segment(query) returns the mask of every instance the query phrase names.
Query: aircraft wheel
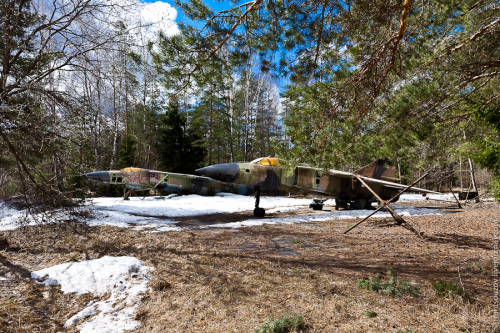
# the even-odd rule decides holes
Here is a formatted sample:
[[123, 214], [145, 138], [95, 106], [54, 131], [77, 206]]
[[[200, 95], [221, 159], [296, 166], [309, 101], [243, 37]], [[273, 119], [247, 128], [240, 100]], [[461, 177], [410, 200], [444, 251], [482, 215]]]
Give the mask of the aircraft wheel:
[[313, 204], [309, 206], [314, 210], [321, 210], [323, 209], [323, 205], [316, 204]]
[[265, 215], [265, 209], [259, 207], [254, 209], [254, 216], [257, 217], [264, 217]]
[[360, 200], [355, 200], [352, 204], [351, 202], [350, 208], [355, 209], [365, 209], [367, 205], [367, 201], [364, 199], [358, 199]]

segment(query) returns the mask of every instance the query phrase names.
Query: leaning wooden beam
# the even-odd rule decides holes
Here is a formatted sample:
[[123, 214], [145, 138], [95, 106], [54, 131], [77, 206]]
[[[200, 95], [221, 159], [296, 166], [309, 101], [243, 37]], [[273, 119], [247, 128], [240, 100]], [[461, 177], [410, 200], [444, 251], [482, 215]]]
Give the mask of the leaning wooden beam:
[[[416, 234], [423, 240], [423, 236], [401, 217], [391, 208], [389, 204], [387, 204], [386, 207], [387, 208], [398, 225], [405, 225], [403, 226]], [[354, 175], [379, 201], [382, 204], [386, 202], [380, 198], [377, 193], [372, 190], [362, 179], [362, 178], [355, 174]]]
[[124, 194], [123, 200], [127, 200], [128, 197], [133, 193], [133, 189], [129, 189], [125, 195]]
[[[353, 175], [378, 199], [381, 204], [386, 202], [380, 198], [376, 192], [372, 190], [370, 186], [364, 182], [364, 181], [361, 177], [356, 174]], [[387, 205], [386, 207], [389, 211], [395, 220], [396, 220], [397, 224], [401, 224], [406, 222], [403, 218], [398, 215], [390, 206], [391, 205]]]
[[452, 188], [452, 183], [450, 182], [449, 188], [453, 195], [459, 208], [462, 209], [462, 207]]
[[[156, 189], [159, 184], [163, 181], [168, 178], [169, 174], [167, 173], [161, 180], [154, 185], [155, 186], [151, 189], [155, 191], [156, 194]], [[164, 200], [166, 199], [162, 196], [161, 191], [160, 190], [159, 194], [161, 199]]]
[[397, 194], [397, 195], [381, 204], [376, 210], [359, 222], [344, 232], [344, 234], [348, 233], [348, 232], [356, 227], [363, 222], [376, 213], [380, 210], [384, 208], [391, 202], [405, 192], [415, 185], [415, 184], [428, 175], [428, 172], [425, 174], [410, 185]]

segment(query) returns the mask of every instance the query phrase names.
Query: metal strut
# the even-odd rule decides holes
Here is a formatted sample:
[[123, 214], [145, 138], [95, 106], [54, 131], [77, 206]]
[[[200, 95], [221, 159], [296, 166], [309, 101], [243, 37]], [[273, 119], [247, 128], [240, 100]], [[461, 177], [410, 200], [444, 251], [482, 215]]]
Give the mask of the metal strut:
[[265, 215], [265, 209], [259, 207], [260, 201], [261, 190], [259, 186], [259, 188], [256, 188], [255, 201], [254, 217], [264, 217]]

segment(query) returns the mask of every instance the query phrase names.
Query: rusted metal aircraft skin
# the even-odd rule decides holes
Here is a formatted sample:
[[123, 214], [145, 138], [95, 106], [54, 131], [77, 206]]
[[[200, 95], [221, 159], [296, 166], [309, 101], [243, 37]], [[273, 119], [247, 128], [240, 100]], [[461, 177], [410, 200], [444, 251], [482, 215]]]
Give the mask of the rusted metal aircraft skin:
[[[336, 207], [360, 209], [366, 208], [373, 202], [377, 202], [377, 198], [355, 177], [353, 173], [336, 170], [330, 170], [324, 175], [322, 169], [306, 166], [296, 166], [293, 175], [287, 176], [281, 167], [278, 159], [269, 157], [258, 159], [248, 163], [229, 163], [210, 166], [196, 170], [198, 174], [224, 181], [250, 186], [259, 191], [268, 191], [272, 190], [295, 194], [301, 194], [324, 198], [327, 197], [336, 199]], [[386, 160], [378, 160], [354, 172], [362, 178], [383, 200], [387, 200], [396, 195], [404, 186], [387, 180], [394, 180], [396, 170], [391, 163]], [[423, 189], [413, 188], [412, 192], [437, 193]]]
[[104, 171], [92, 172], [81, 175], [90, 180], [117, 185], [122, 185], [126, 188], [141, 191], [158, 190], [159, 192], [183, 194], [194, 194], [212, 196], [218, 193], [222, 192], [246, 195], [250, 195], [255, 192], [254, 188], [247, 185], [224, 182], [205, 177], [152, 170], [139, 168], [130, 167], [120, 170]]

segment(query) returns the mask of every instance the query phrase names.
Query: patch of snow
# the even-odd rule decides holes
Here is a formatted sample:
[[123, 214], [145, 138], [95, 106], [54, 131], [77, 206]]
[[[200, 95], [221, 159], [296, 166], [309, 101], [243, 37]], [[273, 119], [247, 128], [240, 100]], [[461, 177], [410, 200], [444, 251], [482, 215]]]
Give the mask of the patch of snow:
[[103, 210], [94, 212], [95, 216], [92, 218], [86, 221], [89, 226], [94, 226], [107, 225], [119, 227], [134, 227], [134, 230], [141, 230], [155, 228], [160, 228], [164, 231], [177, 231], [182, 230], [175, 226], [176, 221], [171, 219], [160, 219], [156, 217], [147, 217], [129, 214], [118, 211], [108, 210]]
[[[44, 223], [47, 219], [48, 215], [43, 213], [37, 214], [29, 215], [27, 210], [19, 210], [11, 208], [3, 202], [0, 202], [0, 231], [13, 230], [18, 228], [22, 226], [32, 226], [37, 224]], [[50, 213], [53, 218], [57, 220], [62, 219], [66, 216], [64, 212], [55, 211]]]
[[435, 194], [427, 194], [425, 197], [421, 194], [411, 194], [405, 193], [400, 196], [399, 202], [423, 201], [427, 200], [427, 198], [431, 199], [442, 200], [455, 200], [453, 196], [453, 194], [443, 194], [439, 195]]
[[147, 273], [154, 268], [142, 266], [142, 261], [132, 257], [112, 257], [106, 256], [99, 259], [62, 264], [30, 273], [33, 279], [43, 280], [44, 285], [61, 285], [61, 290], [66, 293], [75, 292], [79, 294], [90, 293], [101, 296], [109, 292], [110, 297], [105, 300], [93, 303], [66, 321], [65, 328], [79, 323], [77, 327], [82, 333], [89, 332], [122, 332], [126, 330], [132, 330], [138, 327], [140, 322], [135, 320], [135, 311], [140, 301], [140, 295], [148, 290], [147, 285], [152, 276]]
[[[252, 196], [245, 196], [227, 193], [222, 193], [212, 197], [195, 195], [176, 196], [165, 200], [159, 200], [155, 197], [146, 197], [142, 200], [137, 197], [130, 198], [130, 200], [123, 200], [120, 198], [98, 198], [92, 199], [91, 205], [95, 210], [115, 211], [130, 214], [144, 215], [149, 217], [154, 216], [170, 217], [195, 216], [223, 213], [231, 213], [243, 211], [253, 210], [255, 203], [255, 198]], [[301, 199], [281, 197], [261, 197], [260, 207], [267, 209], [275, 208], [279, 210], [283, 207], [303, 206], [296, 209], [309, 205], [312, 201], [311, 199]]]
[[7, 281], [8, 279], [4, 277], [1, 277], [0, 275], [0, 281]]
[[280, 207], [267, 210], [266, 209], [266, 213], [270, 214], [272, 213], [283, 212], [287, 212], [297, 210], [302, 208], [306, 208], [308, 206], [291, 206], [289, 207]]
[[[180, 231], [184, 229], [177, 226], [177, 217], [194, 216], [200, 216], [212, 214], [225, 214], [253, 210], [255, 202], [254, 196], [244, 196], [227, 193], [221, 193], [215, 196], [207, 197], [196, 195], [173, 195], [166, 197], [147, 197], [143, 199], [139, 197], [133, 197], [128, 200], [107, 197], [88, 199], [86, 205], [94, 212], [94, 217], [86, 220], [89, 226], [108, 225], [152, 232], [167, 231]], [[297, 217], [256, 219], [226, 224], [214, 225], [212, 227], [239, 226], [269, 223], [290, 223], [286, 221], [318, 221], [330, 219], [350, 218], [366, 216], [372, 211], [341, 211], [337, 212], [313, 214], [308, 217]], [[308, 207], [312, 200], [286, 197], [266, 197], [261, 198], [260, 205], [267, 213], [286, 212]], [[8, 207], [0, 202], [0, 230], [11, 230], [19, 227], [18, 219], [26, 216], [26, 211], [19, 211]], [[400, 201], [405, 202], [420, 201], [426, 198], [418, 194], [402, 194]], [[418, 211], [418, 215], [422, 215], [422, 208], [404, 207], [403, 215]], [[451, 194], [445, 195], [431, 195], [429, 198], [443, 200], [454, 200]], [[36, 219], [40, 220], [39, 215], [27, 219], [27, 224], [36, 224]], [[324, 203], [329, 206], [335, 206], [334, 200], [329, 200]], [[424, 214], [438, 214], [437, 210], [429, 210]], [[64, 220], [65, 215], [60, 215], [59, 219]], [[57, 211], [53, 214], [64, 214]]]
[[[373, 210], [342, 210], [344, 211], [329, 213], [322, 213], [303, 216], [296, 216], [277, 218], [251, 219], [237, 222], [218, 224], [203, 226], [203, 228], [218, 227], [238, 228], [241, 227], [256, 226], [266, 224], [288, 224], [295, 223], [316, 222], [339, 219], [345, 219], [364, 218], [373, 212]], [[434, 209], [411, 207], [392, 205], [391, 207], [401, 216], [411, 216], [434, 215], [443, 215]], [[371, 217], [378, 218], [383, 218], [391, 216], [389, 212], [380, 211]]]

